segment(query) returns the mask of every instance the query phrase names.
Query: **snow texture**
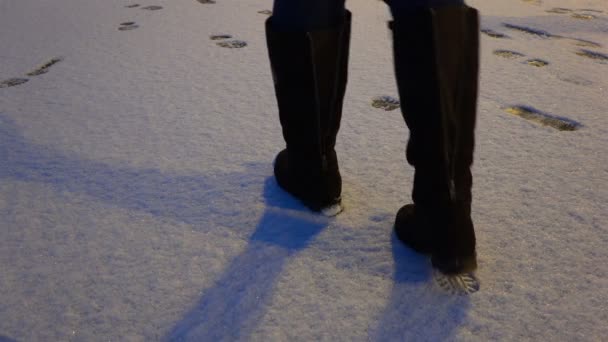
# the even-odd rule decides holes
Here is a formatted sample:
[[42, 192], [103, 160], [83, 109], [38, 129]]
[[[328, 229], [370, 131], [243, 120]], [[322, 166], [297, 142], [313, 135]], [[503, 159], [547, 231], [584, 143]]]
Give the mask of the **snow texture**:
[[[459, 280], [474, 293], [464, 296], [440, 290], [452, 280], [436, 278], [428, 260], [398, 243], [391, 229], [396, 211], [409, 201], [413, 174], [404, 154], [408, 133], [399, 110], [386, 111], [386, 104], [397, 104], [387, 7], [380, 1], [348, 0], [353, 16], [350, 76], [337, 148], [344, 183], [342, 196], [345, 211], [333, 218], [314, 214], [279, 189], [272, 175], [272, 159], [283, 147], [264, 35], [264, 23], [272, 7], [271, 0], [144, 0], [140, 2], [119, 0], [0, 0], [0, 341], [371, 341], [602, 341], [608, 336], [608, 57], [608, 7], [605, 0], [469, 0], [482, 13], [481, 73], [475, 159], [473, 217], [478, 238], [479, 268], [474, 277]], [[227, 35], [239, 41], [220, 47], [210, 36]], [[370, 104], [378, 95], [391, 100], [376, 108]]]

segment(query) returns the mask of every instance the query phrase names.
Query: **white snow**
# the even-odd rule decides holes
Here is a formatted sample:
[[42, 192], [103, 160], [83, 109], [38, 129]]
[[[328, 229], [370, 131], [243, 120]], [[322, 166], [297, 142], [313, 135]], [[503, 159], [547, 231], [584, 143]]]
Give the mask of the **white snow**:
[[[271, 0], [218, 0], [214, 5], [192, 0], [53, 0], [0, 0], [0, 81], [27, 77], [27, 83], [0, 89], [0, 341], [154, 341], [158, 340], [355, 341], [522, 341], [601, 341], [608, 332], [608, 61], [576, 55], [582, 48], [608, 56], [608, 6], [605, 0], [469, 0], [482, 13], [482, 27], [509, 36], [502, 40], [482, 34], [482, 65], [474, 177], [474, 218], [478, 240], [480, 290], [468, 296], [454, 296], [438, 290], [429, 261], [400, 245], [392, 233], [394, 214], [410, 197], [413, 169], [406, 164], [404, 152], [408, 133], [399, 110], [389, 111], [371, 107], [375, 96], [397, 96], [393, 72], [388, 8], [380, 1], [348, 0], [353, 16], [350, 77], [337, 149], [343, 178], [344, 212], [333, 219], [311, 213], [279, 189], [272, 175], [272, 159], [283, 146], [266, 49], [263, 26]], [[524, 105], [548, 114], [581, 123], [577, 131], [560, 131], [507, 113], [505, 107]], [[208, 37], [225, 33], [248, 44], [242, 48], [223, 48]], [[554, 36], [546, 38], [507, 28], [504, 23], [545, 31]], [[40, 76], [25, 75], [55, 58], [63, 59]], [[590, 20], [546, 11], [556, 7], [568, 8]], [[510, 59], [493, 54], [501, 48], [525, 55]], [[544, 67], [533, 67], [524, 62], [536, 58], [550, 63]], [[120, 31], [120, 23], [135, 21], [137, 29]], [[577, 39], [600, 45], [582, 47]], [[163, 6], [160, 10], [143, 10], [143, 6]]]

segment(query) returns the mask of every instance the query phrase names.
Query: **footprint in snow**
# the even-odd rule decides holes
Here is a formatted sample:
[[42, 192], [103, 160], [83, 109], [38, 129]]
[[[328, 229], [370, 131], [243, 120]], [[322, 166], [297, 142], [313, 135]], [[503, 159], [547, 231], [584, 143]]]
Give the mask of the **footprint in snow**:
[[204, 4], [214, 4], [217, 2], [214, 0], [197, 0], [199, 3]]
[[525, 56], [524, 55], [524, 54], [514, 51], [506, 50], [495, 50], [493, 53], [498, 56], [503, 57], [509, 59], [514, 59]]
[[152, 11], [154, 11], [159, 10], [164, 8], [161, 6], [160, 6], [153, 5], [151, 6], [142, 7], [142, 9]]
[[127, 5], [124, 7], [129, 8], [135, 8], [141, 6], [138, 4], [130, 4], [132, 5]]
[[226, 48], [242, 48], [248, 45], [246, 42], [241, 40], [234, 40], [226, 41], [226, 39], [230, 39], [234, 37], [233, 36], [228, 34], [216, 34], [209, 36], [210, 40], [214, 40], [215, 41], [220, 40], [222, 41], [216, 43], [218, 46]]
[[221, 47], [228, 48], [242, 48], [248, 45], [247, 44], [245, 41], [239, 40], [233, 40], [229, 41], [225, 41], [217, 42], [216, 44]]
[[580, 49], [576, 54], [580, 56], [594, 60], [604, 64], [608, 63], [608, 55], [598, 52], [584, 49]]
[[541, 38], [545, 39], [552, 38], [562, 38], [560, 37], [552, 34], [546, 31], [541, 30], [528, 27], [524, 26], [516, 25], [508, 23], [503, 23], [503, 27], [504, 26], [509, 29], [527, 34], [535, 36]]
[[228, 39], [232, 38], [232, 36], [227, 34], [217, 34], [215, 35], [211, 35], [210, 38], [212, 40], [221, 40]]
[[601, 47], [601, 44], [594, 42], [586, 40], [575, 38], [570, 38], [574, 43], [575, 45], [583, 47]]
[[[498, 56], [509, 59], [516, 59], [525, 56], [524, 54], [515, 51], [507, 50], [495, 50], [493, 53]], [[533, 66], [538, 67], [542, 67], [546, 66], [550, 63], [541, 59], [530, 59], [526, 61], [523, 63]]]
[[508, 36], [502, 33], [489, 29], [481, 29], [481, 32], [493, 38], [503, 39], [508, 38], [509, 38]]
[[378, 223], [385, 221], [387, 222], [392, 220], [394, 215], [391, 213], [379, 213], [369, 217], [369, 220], [373, 222]]
[[546, 126], [562, 131], [574, 131], [578, 129], [582, 126], [579, 122], [563, 117], [559, 117], [542, 112], [532, 107], [519, 105], [517, 106], [506, 107], [502, 109], [508, 113], [520, 117], [524, 119], [541, 125]]
[[139, 26], [134, 22], [123, 22], [125, 23], [121, 23], [119, 28], [117, 28], [121, 31], [127, 31], [137, 29]]
[[[27, 73], [27, 76], [38, 76], [46, 73], [49, 71], [50, 67], [59, 62], [62, 61], [62, 58], [53, 58], [39, 66], [35, 69]], [[20, 85], [29, 81], [29, 79], [25, 78], [12, 78], [6, 80], [0, 81], [0, 88], [6, 88], [15, 86]]]
[[260, 10], [262, 11], [258, 11], [257, 13], [267, 15], [272, 15], [272, 11], [268, 10]]
[[579, 12], [586, 12], [601, 13], [599, 14], [604, 13], [604, 11], [595, 9], [578, 9]]
[[540, 0], [522, 0], [523, 2], [528, 3], [533, 5], [537, 5], [537, 6], [542, 4], [542, 1]]
[[549, 62], [539, 59], [530, 59], [525, 62], [526, 64], [537, 67], [543, 67], [548, 65], [549, 63]]
[[562, 81], [581, 86], [589, 86], [593, 85], [593, 82], [582, 77], [574, 75], [557, 75], [558, 79], [562, 80]]
[[506, 28], [544, 39], [559, 39], [563, 40], [572, 41], [575, 45], [579, 46], [588, 47], [602, 47], [599, 43], [582, 39], [562, 36], [556, 35], [549, 32], [545, 31], [524, 26], [517, 25], [506, 23], [502, 23]]
[[596, 16], [589, 13], [604, 13], [600, 10], [588, 9], [580, 9], [576, 10], [565, 8], [560, 7], [556, 7], [546, 11], [546, 12], [556, 14], [569, 14], [572, 18], [584, 20], [589, 20], [596, 19]]
[[59, 62], [62, 61], [62, 58], [52, 58], [52, 59], [41, 65], [34, 70], [28, 73], [27, 72], [27, 76], [36, 76], [44, 74], [48, 72], [50, 67]]
[[400, 101], [397, 99], [393, 97], [389, 96], [377, 96], [372, 99], [372, 104], [371, 102], [372, 107], [377, 108], [383, 109], [386, 111], [391, 111], [396, 109], [400, 107]]
[[0, 89], [2, 88], [6, 88], [15, 86], [28, 82], [29, 80], [25, 78], [12, 78], [2, 81], [0, 81]]
[[559, 14], [568, 14], [573, 12], [573, 10], [572, 9], [557, 7], [547, 10], [546, 12], [550, 13]]
[[454, 295], [468, 295], [477, 292], [480, 288], [480, 284], [478, 280], [473, 273], [468, 273], [460, 275], [450, 276], [444, 274], [438, 271], [434, 270], [433, 273], [433, 278], [437, 286], [443, 291], [449, 294]]
[[571, 16], [572, 18], [586, 20], [591, 20], [597, 18], [593, 15], [589, 14], [577, 13], [573, 13]]

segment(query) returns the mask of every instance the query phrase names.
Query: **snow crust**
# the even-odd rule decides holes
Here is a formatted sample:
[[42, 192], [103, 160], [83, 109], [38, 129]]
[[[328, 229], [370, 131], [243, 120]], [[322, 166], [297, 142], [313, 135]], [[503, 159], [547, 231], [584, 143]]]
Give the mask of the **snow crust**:
[[[344, 212], [334, 218], [315, 215], [279, 189], [272, 176], [272, 160], [283, 146], [264, 38], [264, 23], [273, 4], [268, 0], [206, 2], [191, 0], [106, 0], [0, 0], [0, 81], [26, 77], [26, 83], [0, 87], [0, 341], [315, 341], [523, 341], [601, 341], [608, 331], [608, 59], [608, 7], [604, 0], [470, 0], [482, 15], [482, 29], [506, 36], [500, 39], [482, 33], [482, 63], [475, 163], [473, 215], [478, 241], [480, 291], [468, 296], [453, 296], [438, 290], [429, 261], [402, 246], [391, 231], [395, 212], [409, 201], [413, 172], [404, 155], [408, 133], [399, 110], [387, 111], [371, 106], [377, 96], [397, 96], [393, 72], [388, 8], [380, 1], [348, 0], [353, 16], [350, 76], [337, 148], [343, 179]], [[563, 131], [508, 113], [512, 106], [526, 106], [555, 117], [581, 123], [575, 131]], [[211, 35], [228, 35], [247, 46], [219, 47]], [[498, 49], [516, 52], [511, 59], [494, 53]], [[542, 68], [526, 63], [532, 58], [548, 62]]]

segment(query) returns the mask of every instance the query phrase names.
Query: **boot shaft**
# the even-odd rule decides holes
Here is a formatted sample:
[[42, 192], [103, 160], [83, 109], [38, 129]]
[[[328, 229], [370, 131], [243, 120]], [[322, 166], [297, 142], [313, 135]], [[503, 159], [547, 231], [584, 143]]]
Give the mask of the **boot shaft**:
[[395, 18], [391, 24], [394, 40], [395, 69], [404, 118], [410, 130], [407, 154], [408, 162], [416, 168], [413, 197], [415, 203], [422, 203], [434, 206], [447, 205], [454, 201], [468, 203], [470, 208], [472, 179], [470, 169], [473, 160], [474, 138], [478, 84], [479, 58], [479, 22], [477, 10], [466, 6], [446, 6], [441, 8], [412, 11]]
[[266, 21], [266, 34], [270, 61], [279, 111], [279, 116], [288, 150], [298, 151], [307, 154], [321, 154], [334, 147], [341, 119], [343, 98], [346, 90], [349, 46], [350, 40], [351, 13], [346, 11], [344, 21], [334, 28], [305, 32], [275, 31], [272, 26], [272, 17]]
[[285, 150], [280, 152], [275, 161], [275, 176], [280, 186], [299, 199], [312, 210], [317, 211], [326, 206], [339, 203], [341, 191], [341, 178], [339, 173], [338, 162], [334, 147], [341, 120], [343, 99], [346, 90], [351, 18], [350, 12], [346, 11], [343, 20], [336, 27], [308, 32], [278, 31], [273, 28], [271, 16], [266, 23], [266, 33], [269, 55], [283, 136], [287, 146]]

